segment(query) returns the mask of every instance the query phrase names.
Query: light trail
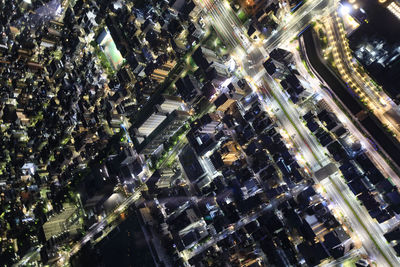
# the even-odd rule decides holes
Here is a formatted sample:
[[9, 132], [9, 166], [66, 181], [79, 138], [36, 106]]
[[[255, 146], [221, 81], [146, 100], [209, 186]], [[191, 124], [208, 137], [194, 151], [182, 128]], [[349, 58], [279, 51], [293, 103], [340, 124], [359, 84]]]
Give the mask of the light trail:
[[[326, 184], [328, 190], [335, 202], [342, 207], [347, 217], [352, 219], [353, 225], [359, 225], [354, 229], [363, 236], [363, 247], [368, 249], [368, 253], [374, 257], [380, 266], [391, 266], [391, 262], [398, 263], [398, 259], [393, 253], [393, 251], [388, 244], [384, 242], [382, 234], [378, 224], [370, 218], [369, 213], [360, 208], [360, 204], [355, 200], [354, 196], [334, 193], [338, 190], [332, 185]], [[266, 40], [266, 49], [270, 51], [283, 44], [287, 44], [290, 38], [297, 35], [297, 31], [309, 24], [311, 19], [310, 12], [317, 10], [321, 7], [321, 3], [325, 4], [328, 2], [316, 1], [309, 1], [308, 4], [299, 9], [299, 17], [290, 20], [286, 26], [283, 26], [277, 36]], [[262, 67], [247, 64], [245, 60], [242, 62], [244, 71], [250, 77], [256, 77], [269, 79], [265, 81], [255, 80], [254, 82], [259, 85], [266, 85], [276, 97], [281, 103], [280, 107], [283, 107], [282, 103], [288, 103], [282, 96], [280, 88], [276, 84], [270, 77], [264, 75], [260, 75], [259, 71], [262, 71]], [[301, 129], [305, 127], [301, 122], [296, 125], [300, 127], [294, 131], [306, 137], [302, 140], [299, 138], [295, 138], [295, 142], [302, 148], [302, 153], [308, 150], [312, 150], [315, 154], [320, 153], [324, 150], [318, 143], [313, 141], [313, 139], [309, 140], [309, 134], [306, 130], [303, 134]], [[287, 114], [283, 116], [279, 112], [275, 114], [289, 133], [294, 130], [293, 123], [288, 123], [289, 118], [292, 119], [298, 118], [299, 112], [289, 103], [284, 106]], [[264, 54], [260, 49], [254, 49], [250, 52], [245, 50], [245, 52], [250, 60]], [[304, 155], [305, 158], [314, 162], [314, 166], [318, 165], [316, 157]], [[324, 92], [322, 94], [332, 105], [333, 99]], [[338, 184], [344, 192], [350, 191], [345, 184]], [[331, 13], [334, 9], [332, 6], [328, 8], [324, 8], [326, 13]], [[346, 118], [352, 126], [349, 130], [352, 130], [356, 127]], [[336, 186], [339, 181], [336, 178], [333, 182]], [[369, 218], [364, 222], [358, 218]], [[209, 16], [216, 16], [216, 13], [211, 12]], [[324, 90], [314, 88], [319, 92]], [[322, 10], [319, 10], [319, 14], [323, 14]], [[336, 104], [332, 107], [338, 108]], [[306, 143], [306, 138], [310, 141]]]

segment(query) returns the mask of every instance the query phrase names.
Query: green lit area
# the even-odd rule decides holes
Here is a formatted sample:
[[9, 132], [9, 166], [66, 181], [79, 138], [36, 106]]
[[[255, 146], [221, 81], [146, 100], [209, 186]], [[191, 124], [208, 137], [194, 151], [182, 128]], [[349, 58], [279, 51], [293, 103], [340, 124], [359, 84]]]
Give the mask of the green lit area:
[[112, 68], [115, 70], [119, 69], [123, 63], [124, 62], [124, 58], [122, 56], [120, 52], [117, 48], [115, 42], [114, 42], [110, 33], [106, 27], [101, 35], [102, 38], [100, 43], [99, 44], [106, 57], [111, 64]]

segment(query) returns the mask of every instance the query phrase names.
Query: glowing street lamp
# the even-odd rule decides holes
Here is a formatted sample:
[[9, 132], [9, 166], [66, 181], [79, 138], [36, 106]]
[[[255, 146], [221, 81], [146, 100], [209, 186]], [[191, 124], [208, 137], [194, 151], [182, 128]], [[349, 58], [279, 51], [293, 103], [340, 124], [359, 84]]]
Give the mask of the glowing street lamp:
[[339, 13], [342, 17], [343, 16], [350, 14], [350, 13], [352, 10], [352, 6], [348, 4], [342, 4], [339, 9]]

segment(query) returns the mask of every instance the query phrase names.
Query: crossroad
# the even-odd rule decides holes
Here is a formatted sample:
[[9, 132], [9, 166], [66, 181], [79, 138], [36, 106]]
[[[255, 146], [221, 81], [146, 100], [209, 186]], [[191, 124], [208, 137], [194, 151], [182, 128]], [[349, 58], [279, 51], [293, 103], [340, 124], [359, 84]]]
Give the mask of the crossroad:
[[[332, 14], [336, 10], [332, 0], [309, 0], [276, 29], [273, 34], [264, 40], [262, 46], [253, 44], [247, 35], [246, 31], [241, 22], [230, 7], [227, 1], [221, 0], [197, 0], [196, 4], [203, 8], [206, 21], [213, 26], [222, 41], [227, 45], [239, 51], [242, 56], [241, 61], [244, 74], [256, 84], [266, 90], [257, 92], [265, 98], [267, 92], [270, 97], [264, 105], [270, 104], [275, 107], [275, 115], [280, 123], [287, 131], [308, 163], [313, 172], [329, 163], [329, 159], [325, 155], [326, 151], [308, 131], [299, 118], [300, 113], [297, 107], [289, 103], [276, 81], [266, 74], [262, 66], [265, 56], [275, 48], [287, 45], [297, 34], [315, 18]], [[400, 261], [383, 237], [383, 231], [375, 221], [371, 219], [367, 211], [362, 207], [341, 178], [337, 174], [332, 177], [324, 179], [321, 184], [327, 191], [327, 195], [333, 202], [345, 215], [351, 226], [359, 236], [367, 253], [375, 259], [379, 266], [400, 266]], [[107, 235], [118, 223], [117, 217], [140, 198], [144, 185], [139, 188], [118, 207], [115, 211], [93, 226], [79, 242], [72, 247], [69, 256], [78, 252], [84, 244], [88, 242], [101, 232], [103, 236]], [[244, 217], [230, 227], [215, 235], [209, 241], [183, 256], [190, 258], [200, 253], [238, 229], [256, 219], [264, 213], [274, 209], [278, 204], [301, 191], [299, 186], [295, 192], [288, 192], [282, 197], [262, 206], [259, 210]], [[358, 129], [346, 118], [346, 127], [359, 138], [364, 138]], [[330, 105], [337, 107], [333, 100], [324, 92], [320, 93]], [[372, 156], [381, 163], [381, 167], [387, 165], [375, 152]], [[39, 252], [39, 248], [30, 254], [29, 258], [36, 257]], [[28, 262], [26, 257], [16, 265], [21, 266]], [[393, 176], [399, 178], [394, 173], [388, 170]]]
[[[335, 10], [333, 1], [321, 0], [307, 1], [286, 23], [279, 27], [273, 35], [265, 39], [261, 48], [254, 44], [250, 48], [242, 40], [242, 36], [246, 36], [244, 29], [230, 8], [224, 1], [216, 0], [203, 0], [198, 3], [206, 10], [207, 18], [225, 44], [236, 50], [241, 51], [241, 61], [244, 74], [249, 77], [253, 82], [261, 87], [268, 88], [271, 96], [269, 104], [278, 107], [275, 111], [277, 118], [293, 138], [295, 142], [301, 149], [303, 155], [314, 171], [327, 164], [329, 160], [324, 155], [324, 149], [307, 131], [299, 119], [299, 109], [288, 102], [279, 86], [272, 78], [266, 75], [261, 65], [264, 55], [275, 48], [287, 45], [306, 26], [314, 19], [322, 15], [329, 15]], [[327, 191], [330, 198], [350, 221], [353, 228], [363, 242], [363, 247], [371, 257], [375, 259], [379, 266], [400, 266], [399, 260], [390, 246], [385, 240], [381, 229], [376, 221], [372, 220], [367, 211], [360, 204], [337, 173], [333, 178], [325, 179], [323, 186]], [[329, 98], [328, 103], [332, 104], [334, 108], [338, 108], [332, 99], [325, 92], [320, 95]], [[238, 33], [238, 29], [242, 29], [242, 34]], [[353, 124], [349, 130], [356, 128]], [[347, 123], [352, 124], [347, 119]]]

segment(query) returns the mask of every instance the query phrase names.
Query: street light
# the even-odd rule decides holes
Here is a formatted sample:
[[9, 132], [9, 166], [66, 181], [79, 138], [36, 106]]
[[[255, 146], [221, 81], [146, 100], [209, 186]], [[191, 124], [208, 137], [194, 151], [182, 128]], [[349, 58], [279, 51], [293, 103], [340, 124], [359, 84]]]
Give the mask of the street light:
[[348, 15], [352, 10], [352, 6], [347, 4], [342, 4], [339, 9], [339, 14], [342, 16]]

